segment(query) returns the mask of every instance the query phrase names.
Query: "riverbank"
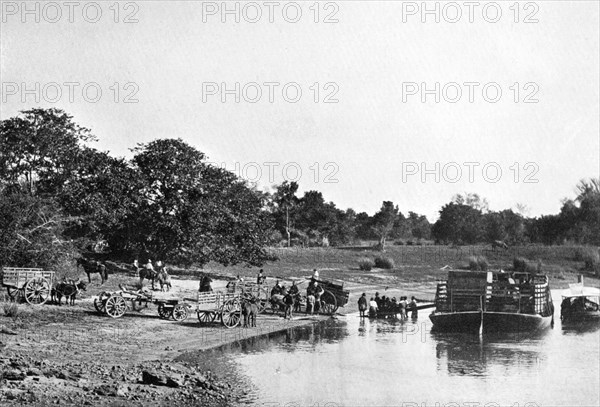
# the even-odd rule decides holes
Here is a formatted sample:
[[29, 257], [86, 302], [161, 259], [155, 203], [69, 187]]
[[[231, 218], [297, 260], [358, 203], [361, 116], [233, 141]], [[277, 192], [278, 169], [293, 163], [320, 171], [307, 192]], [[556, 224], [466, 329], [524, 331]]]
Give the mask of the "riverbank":
[[[23, 304], [18, 306], [19, 313], [14, 319], [1, 315], [0, 320], [4, 332], [0, 335], [0, 382], [2, 386], [0, 401], [3, 405], [105, 405], [118, 406], [175, 404], [217, 406], [228, 405], [245, 392], [244, 386], [236, 386], [229, 377], [218, 377], [204, 367], [174, 360], [186, 352], [207, 350], [237, 343], [244, 340], [319, 322], [331, 317], [322, 315], [297, 315], [289, 321], [276, 314], [260, 314], [255, 327], [240, 327], [228, 329], [217, 322], [201, 326], [193, 312], [186, 321], [176, 322], [159, 319], [155, 304], [135, 311], [130, 310], [122, 317], [115, 320], [94, 311], [93, 298], [102, 290], [133, 282], [133, 277], [112, 275], [110, 283], [103, 286], [92, 284], [75, 306], [59, 306], [50, 304], [34, 307]], [[192, 297], [198, 281], [174, 278], [172, 291], [168, 293], [155, 292], [155, 296]], [[227, 282], [215, 281], [215, 288], [222, 288]]]

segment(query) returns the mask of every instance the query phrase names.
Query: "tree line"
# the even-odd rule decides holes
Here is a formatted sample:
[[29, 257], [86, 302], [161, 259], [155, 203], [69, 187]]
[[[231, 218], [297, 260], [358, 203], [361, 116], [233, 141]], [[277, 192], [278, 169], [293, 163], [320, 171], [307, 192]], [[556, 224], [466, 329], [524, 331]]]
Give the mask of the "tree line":
[[406, 242], [434, 241], [438, 243], [470, 244], [500, 240], [515, 244], [530, 242], [553, 244], [569, 242], [600, 245], [600, 195], [598, 179], [584, 180], [577, 185], [578, 196], [573, 200], [564, 200], [560, 214], [529, 218], [510, 209], [498, 212], [490, 211], [486, 201], [475, 194], [458, 195], [441, 208], [439, 219], [432, 225], [425, 216], [409, 211], [404, 215], [392, 201], [384, 201], [375, 215], [339, 208], [332, 202], [327, 202], [320, 191], [308, 191], [298, 197], [299, 184], [287, 181], [275, 186], [272, 193], [260, 191], [229, 171], [209, 164], [205, 154], [180, 139], [159, 139], [132, 147], [132, 159], [115, 157], [89, 146], [97, 140], [91, 130], [77, 124], [70, 115], [59, 109], [32, 109], [0, 122], [0, 265], [38, 266], [49, 267], [87, 250], [101, 250], [103, 245], [115, 256], [149, 256], [178, 264], [203, 266], [212, 260], [225, 265], [244, 264], [257, 267], [272, 259], [265, 248], [275, 245], [333, 246], [348, 245], [360, 240], [374, 240], [381, 250], [391, 240]]

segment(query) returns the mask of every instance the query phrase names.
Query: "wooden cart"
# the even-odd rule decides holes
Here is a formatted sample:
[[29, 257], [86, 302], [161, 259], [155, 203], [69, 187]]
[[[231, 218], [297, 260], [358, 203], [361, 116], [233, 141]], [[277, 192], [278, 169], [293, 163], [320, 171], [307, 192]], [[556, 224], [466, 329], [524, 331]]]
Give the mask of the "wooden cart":
[[138, 310], [143, 307], [147, 307], [148, 303], [156, 304], [158, 307], [158, 314], [160, 318], [167, 319], [172, 319], [176, 321], [182, 321], [188, 318], [189, 314], [190, 305], [176, 298], [154, 298], [153, 293], [145, 290], [132, 290], [120, 285], [121, 291], [113, 292], [102, 292], [94, 301], [94, 306], [99, 313], [105, 314], [113, 318], [118, 318], [124, 315], [127, 310]]
[[27, 303], [34, 305], [40, 305], [46, 303], [50, 297], [55, 271], [47, 271], [40, 268], [18, 268], [4, 267], [1, 276], [2, 286], [7, 288], [8, 295], [14, 301], [19, 297], [24, 298]]
[[270, 292], [269, 287], [265, 284], [258, 284], [251, 282], [230, 281], [226, 287], [228, 294], [232, 294], [241, 295], [245, 300], [252, 301], [257, 305], [259, 313], [263, 312], [269, 303], [270, 297]]
[[222, 324], [228, 328], [233, 328], [239, 325], [241, 318], [241, 293], [202, 292], [197, 292], [197, 306], [196, 310], [198, 319], [202, 324], [206, 324], [214, 322], [218, 317]]
[[312, 278], [307, 278], [307, 280], [319, 282], [319, 285], [325, 290], [321, 296], [321, 307], [319, 312], [326, 314], [332, 315], [341, 307], [345, 306], [348, 302], [350, 292], [343, 289], [343, 283], [339, 284], [324, 280], [320, 280]]

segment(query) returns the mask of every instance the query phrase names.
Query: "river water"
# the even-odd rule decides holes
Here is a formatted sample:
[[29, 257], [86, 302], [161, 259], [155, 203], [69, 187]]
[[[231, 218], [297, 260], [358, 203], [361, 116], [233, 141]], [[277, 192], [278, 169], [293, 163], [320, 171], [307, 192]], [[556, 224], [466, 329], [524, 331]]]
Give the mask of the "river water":
[[195, 359], [198, 363], [217, 362], [221, 375], [234, 375], [244, 381], [250, 390], [242, 399], [242, 404], [278, 406], [397, 406], [414, 407], [445, 406], [449, 407], [468, 406], [596, 406], [600, 405], [600, 324], [570, 327], [562, 327], [557, 310], [555, 328], [531, 334], [478, 335], [432, 333], [426, 309], [416, 321], [380, 320], [365, 320], [354, 314], [264, 337], [250, 339], [223, 349], [185, 357]]

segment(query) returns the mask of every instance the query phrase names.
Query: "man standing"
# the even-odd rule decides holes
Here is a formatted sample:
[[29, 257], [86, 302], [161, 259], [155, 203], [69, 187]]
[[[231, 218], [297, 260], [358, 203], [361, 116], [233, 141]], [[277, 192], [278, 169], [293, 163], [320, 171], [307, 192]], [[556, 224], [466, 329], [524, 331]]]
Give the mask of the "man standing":
[[360, 297], [358, 301], [358, 305], [360, 316], [361, 317], [365, 317], [365, 312], [367, 308], [367, 304], [366, 293], [363, 293], [361, 297]]
[[413, 310], [412, 311], [411, 313], [411, 317], [412, 319], [416, 319], [418, 318], [418, 314], [416, 297], [414, 296], [411, 297], [411, 301], [409, 304], [409, 309]]
[[371, 297], [369, 304], [369, 317], [373, 317], [373, 318], [377, 316], [377, 312], [378, 306], [376, 301]]
[[260, 269], [260, 270], [257, 276], [257, 285], [261, 285], [264, 282], [266, 278], [263, 274], [263, 269]]

